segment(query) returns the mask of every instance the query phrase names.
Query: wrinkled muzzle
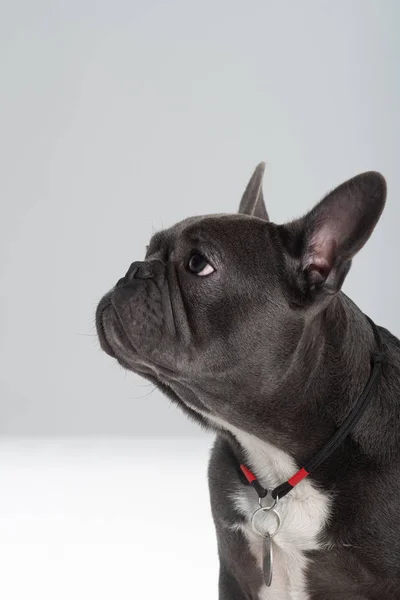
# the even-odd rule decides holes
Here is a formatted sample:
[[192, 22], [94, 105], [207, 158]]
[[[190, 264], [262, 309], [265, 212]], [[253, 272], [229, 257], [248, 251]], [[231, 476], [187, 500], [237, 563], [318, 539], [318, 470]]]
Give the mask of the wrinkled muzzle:
[[99, 303], [96, 313], [96, 325], [101, 347], [109, 355], [119, 360], [123, 366], [134, 369], [143, 363], [152, 362], [158, 363], [162, 354], [163, 338], [168, 329], [166, 325], [164, 305], [167, 299], [168, 292], [165, 277], [165, 266], [159, 259], [132, 263], [126, 275], [118, 281], [114, 288], [103, 297]]

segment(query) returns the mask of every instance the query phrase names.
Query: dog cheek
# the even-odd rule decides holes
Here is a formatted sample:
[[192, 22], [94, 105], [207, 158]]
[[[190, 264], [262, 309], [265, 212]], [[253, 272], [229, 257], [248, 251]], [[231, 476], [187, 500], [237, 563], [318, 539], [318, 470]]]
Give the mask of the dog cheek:
[[113, 298], [113, 302], [122, 327], [125, 333], [135, 350], [141, 352], [147, 352], [153, 349], [159, 345], [165, 325], [160, 294], [155, 290], [148, 290], [146, 285], [142, 285], [134, 288], [128, 288], [117, 290]]
[[155, 349], [159, 344], [161, 340], [164, 327], [164, 320], [161, 308], [161, 304], [158, 299], [150, 299], [145, 296], [137, 301], [131, 301], [128, 307], [129, 336], [136, 348], [145, 351], [149, 351]]

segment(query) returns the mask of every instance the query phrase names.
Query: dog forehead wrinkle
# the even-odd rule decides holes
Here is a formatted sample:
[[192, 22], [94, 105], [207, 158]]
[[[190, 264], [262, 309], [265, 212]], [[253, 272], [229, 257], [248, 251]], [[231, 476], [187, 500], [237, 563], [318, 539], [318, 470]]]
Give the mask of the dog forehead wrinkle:
[[[146, 257], [156, 254], [162, 254], [165, 261], [169, 258], [182, 258], [183, 254], [192, 250], [204, 251], [205, 253], [214, 252], [215, 255], [209, 257], [219, 261], [227, 251], [236, 256], [244, 256], [248, 253], [250, 240], [253, 250], [248, 259], [258, 262], [264, 261], [268, 249], [266, 243], [267, 237], [265, 233], [271, 224], [252, 216], [240, 214], [226, 214], [222, 213], [202, 216], [190, 217], [181, 221], [167, 229], [154, 235], [147, 249]], [[263, 258], [257, 259], [258, 254]]]

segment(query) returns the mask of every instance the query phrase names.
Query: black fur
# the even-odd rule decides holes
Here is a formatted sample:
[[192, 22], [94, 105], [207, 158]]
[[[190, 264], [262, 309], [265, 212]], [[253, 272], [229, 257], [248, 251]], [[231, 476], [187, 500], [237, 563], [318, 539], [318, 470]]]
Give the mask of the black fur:
[[[376, 346], [371, 329], [364, 315], [340, 290], [354, 256], [367, 241], [383, 210], [386, 193], [385, 181], [378, 173], [365, 173], [340, 186], [319, 203], [307, 216], [284, 226], [269, 223], [261, 192], [262, 164], [254, 174], [240, 206], [248, 214], [207, 216], [188, 219], [153, 237], [144, 263], [133, 263], [126, 276], [101, 300], [97, 312], [97, 326], [102, 348], [126, 367], [153, 381], [192, 418], [208, 428], [214, 425], [196, 411], [216, 416], [286, 451], [301, 465], [325, 444], [358, 398], [370, 375], [370, 357]], [[384, 328], [380, 329], [388, 359], [370, 405], [347, 441], [311, 476], [315, 484], [334, 495], [330, 519], [321, 535], [322, 549], [311, 553], [306, 582], [310, 600], [397, 600], [400, 593], [400, 342]], [[241, 485], [238, 464], [242, 450], [233, 436], [218, 430], [209, 468], [209, 482], [221, 562], [220, 581], [220, 600], [256, 600], [263, 580], [244, 538], [223, 526], [244, 519], [225, 499]], [[188, 271], [188, 262], [193, 251], [203, 254], [215, 270], [204, 278]]]

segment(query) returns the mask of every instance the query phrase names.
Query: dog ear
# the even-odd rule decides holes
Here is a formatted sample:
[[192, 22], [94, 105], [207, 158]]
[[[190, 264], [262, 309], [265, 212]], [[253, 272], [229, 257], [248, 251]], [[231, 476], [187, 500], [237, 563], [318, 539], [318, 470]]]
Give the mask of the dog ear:
[[247, 186], [240, 203], [239, 209], [239, 213], [250, 215], [269, 221], [268, 213], [265, 206], [262, 189], [262, 181], [266, 164], [262, 162], [256, 168]]
[[380, 217], [384, 207], [386, 198], [386, 182], [382, 175], [376, 172], [366, 172], [347, 181], [332, 191], [303, 218], [284, 227], [286, 240], [290, 240], [291, 249], [298, 248], [296, 253], [300, 258], [301, 273], [306, 276], [308, 291], [323, 290], [328, 293], [336, 293], [341, 287], [351, 265], [352, 258], [364, 245], [370, 236]]

